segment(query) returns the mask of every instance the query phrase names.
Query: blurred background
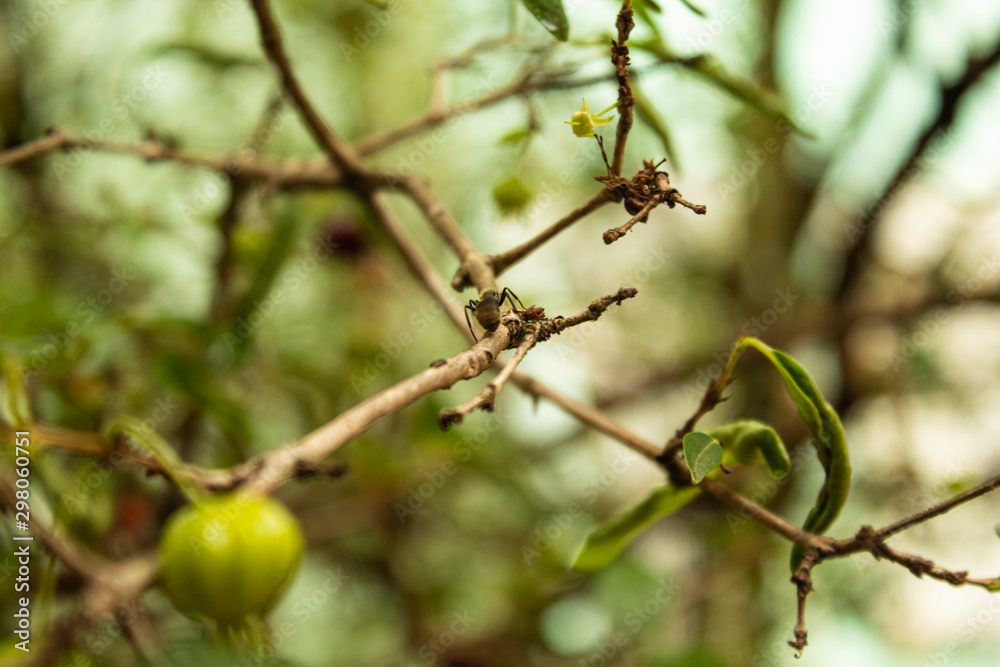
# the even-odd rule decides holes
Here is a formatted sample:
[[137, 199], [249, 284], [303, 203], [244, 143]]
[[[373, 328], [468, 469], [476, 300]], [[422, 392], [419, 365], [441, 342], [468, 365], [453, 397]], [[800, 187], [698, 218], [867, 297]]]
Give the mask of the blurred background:
[[[893, 521], [995, 475], [1000, 462], [1000, 96], [1000, 3], [983, 0], [696, 0], [702, 17], [677, 0], [660, 0], [663, 11], [640, 14], [631, 50], [641, 104], [627, 150], [626, 175], [658, 159], [687, 200], [708, 205], [707, 216], [661, 208], [611, 247], [600, 236], [630, 217], [619, 205], [602, 207], [503, 275], [499, 282], [551, 316], [573, 314], [623, 285], [639, 288], [637, 299], [530, 352], [521, 368], [660, 444], [686, 419], [737, 336], [754, 335], [797, 356], [844, 418], [854, 463], [853, 493], [832, 535]], [[463, 337], [409, 273], [356, 199], [346, 191], [274, 191], [265, 184], [233, 192], [229, 178], [209, 170], [78, 148], [0, 168], [0, 358], [24, 368], [37, 419], [81, 432], [95, 432], [121, 412], [147, 420], [189, 461], [220, 468], [297, 438], [360, 401], [466, 346]], [[465, 402], [487, 381], [481, 378], [438, 393], [385, 420], [337, 453], [349, 472], [342, 480], [291, 483], [277, 494], [303, 522], [310, 548], [292, 589], [270, 618], [279, 660], [296, 665], [791, 665], [796, 592], [788, 580], [788, 544], [708, 499], [700, 499], [643, 536], [610, 567], [587, 577], [566, 570], [587, 533], [663, 483], [658, 469], [548, 404], [507, 388], [492, 415], [479, 412], [446, 433], [437, 428], [437, 411]], [[423, 174], [482, 252], [500, 252], [529, 238], [597, 192], [604, 167], [595, 141], [576, 138], [564, 124], [585, 97], [595, 111], [617, 100], [607, 49], [619, 4], [610, 1], [566, 2], [572, 38], [559, 44], [516, 2], [284, 1], [274, 7], [296, 69], [322, 115], [347, 140], [368, 140], [424, 115], [432, 102], [432, 73], [444, 72], [436, 94], [450, 105], [486, 97], [533, 67], [550, 83], [385, 147], [370, 158], [383, 169]], [[38, 1], [0, 2], [0, 147], [12, 149], [56, 126], [92, 139], [135, 143], [154, 138], [194, 155], [307, 161], [322, 158], [278, 88], [247, 2]], [[953, 589], [865, 555], [821, 565], [809, 605], [806, 665], [993, 665], [1000, 638], [1000, 602], [981, 589]], [[53, 448], [33, 459], [34, 512], [56, 519], [92, 550], [118, 560], [154, 548], [164, 520], [183, 500], [167, 483], [140, 470]], [[805, 432], [774, 371], [752, 352], [741, 361], [731, 399], [703, 422], [746, 416], [770, 421], [792, 447], [796, 473], [778, 483], [756, 470], [730, 475], [725, 482], [801, 524], [823, 477]], [[996, 499], [988, 497], [893, 539], [893, 545], [983, 578], [1000, 574]], [[152, 589], [142, 599], [174, 663], [258, 664], [217, 653], [203, 631]], [[54, 664], [127, 665], [139, 660], [117, 622], [108, 618]], [[458, 265], [409, 202], [392, 196], [390, 206], [421, 250], [448, 280]], [[35, 622], [66, 608], [80, 591], [51, 573]], [[12, 574], [4, 568], [0, 601], [13, 606]], [[4, 617], [2, 655], [12, 656], [11, 618]], [[2, 540], [0, 563], [13, 563], [9, 538]]]

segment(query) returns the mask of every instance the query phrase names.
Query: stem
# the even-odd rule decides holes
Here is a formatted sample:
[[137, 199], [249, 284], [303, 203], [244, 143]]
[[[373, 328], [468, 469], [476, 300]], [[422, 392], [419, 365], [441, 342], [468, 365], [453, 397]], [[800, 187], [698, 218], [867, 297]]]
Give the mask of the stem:
[[272, 13], [269, 0], [250, 0], [260, 29], [261, 40], [266, 53], [279, 71], [284, 88], [299, 110], [308, 128], [317, 142], [324, 150], [333, 163], [342, 170], [348, 178], [355, 178], [366, 171], [358, 155], [329, 128], [307, 97], [294, 72], [285, 48], [281, 34]]
[[507, 381], [528, 352], [536, 343], [539, 329], [537, 325], [527, 333], [519, 346], [515, 355], [504, 367], [493, 381], [486, 385], [482, 391], [474, 397], [454, 410], [441, 410], [439, 417], [441, 428], [446, 429], [451, 425], [461, 423], [465, 415], [469, 414], [479, 407], [488, 411], [493, 411], [496, 398]]
[[997, 476], [980, 485], [949, 500], [905, 518], [876, 532], [877, 539], [881, 541], [923, 522], [944, 514], [958, 506], [988, 493], [1000, 487], [1000, 476]]
[[161, 470], [182, 492], [191, 503], [198, 504], [204, 500], [205, 492], [186, 475], [181, 470], [185, 465], [176, 452], [158, 433], [141, 420], [127, 415], [119, 415], [111, 420], [105, 428], [106, 437], [112, 439], [120, 435], [127, 436], [129, 441], [149, 453]]

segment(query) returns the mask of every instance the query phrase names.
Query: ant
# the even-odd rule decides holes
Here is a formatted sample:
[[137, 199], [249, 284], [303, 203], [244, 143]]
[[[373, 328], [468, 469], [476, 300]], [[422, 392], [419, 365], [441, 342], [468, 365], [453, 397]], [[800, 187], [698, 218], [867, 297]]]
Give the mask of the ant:
[[472, 328], [469, 312], [473, 313], [479, 324], [488, 332], [493, 332], [498, 328], [501, 318], [500, 309], [505, 302], [510, 304], [511, 309], [516, 313], [520, 312], [514, 306], [514, 300], [524, 309], [524, 305], [518, 297], [506, 287], [498, 294], [497, 290], [491, 287], [481, 291], [479, 300], [472, 299], [465, 307], [467, 322], [470, 332], [478, 343], [478, 339]]

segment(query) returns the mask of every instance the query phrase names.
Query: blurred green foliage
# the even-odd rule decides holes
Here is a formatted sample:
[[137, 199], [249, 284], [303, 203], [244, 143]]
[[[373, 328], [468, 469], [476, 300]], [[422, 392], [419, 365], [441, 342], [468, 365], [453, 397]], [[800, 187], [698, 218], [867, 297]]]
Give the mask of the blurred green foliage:
[[[639, 287], [639, 298], [588, 328], [580, 327], [530, 352], [522, 368], [659, 443], [689, 416], [738, 335], [753, 335], [793, 352], [844, 418], [857, 461], [853, 497], [832, 532], [893, 520], [967, 486], [996, 466], [997, 289], [988, 259], [997, 247], [997, 76], [985, 77], [935, 159], [925, 165], [877, 229], [869, 270], [851, 295], [836, 294], [848, 246], [869, 206], [935, 113], [939, 83], [994, 42], [1000, 15], [975, 3], [856, 3], [737, 0], [688, 4], [639, 2], [632, 62], [642, 91], [625, 170], [668, 156], [673, 186], [710, 209], [707, 218], [662, 208], [609, 249], [600, 234], [628, 219], [622, 208], [607, 206], [558, 237], [501, 278], [528, 303], [565, 316], [624, 285]], [[301, 436], [369, 396], [463, 348], [464, 339], [410, 275], [358, 200], [347, 192], [271, 192], [266, 184], [238, 193], [235, 218], [227, 223], [232, 181], [210, 170], [87, 149], [54, 152], [0, 169], [0, 352], [6, 377], [22, 367], [28, 407], [38, 421], [73, 431], [32, 459], [32, 510], [93, 551], [118, 560], [150, 550], [182, 497], [163, 480], [73, 447], [121, 413], [147, 421], [187, 460], [208, 467], [229, 466]], [[787, 579], [787, 545], [728, 510], [700, 498], [659, 524], [605, 569], [584, 577], [567, 567], [593, 528], [663, 485], [658, 470], [546, 404], [505, 389], [493, 414], [477, 414], [449, 433], [438, 430], [436, 414], [477, 392], [484, 378], [443, 391], [383, 420], [336, 455], [350, 470], [341, 480], [295, 482], [278, 494], [303, 523], [309, 545], [304, 568], [270, 619], [271, 643], [283, 663], [309, 665], [794, 665], [788, 646], [796, 601]], [[391, 130], [427, 112], [435, 63], [508, 35], [450, 73], [444, 91], [451, 104], [486, 96], [532, 65], [570, 82], [455, 118], [370, 156], [377, 167], [423, 174], [482, 252], [500, 252], [530, 237], [595, 193], [605, 168], [594, 141], [578, 141], [563, 123], [586, 98], [615, 99], [607, 51], [618, 3], [565, 3], [572, 38], [559, 44], [516, 2], [287, 2], [275, 6], [297, 73], [328, 123], [350, 142]], [[138, 144], [150, 136], [193, 155], [308, 161], [321, 154], [281, 95], [246, 2], [0, 2], [0, 144], [6, 150], [43, 136], [50, 125], [96, 140]], [[976, 591], [939, 591], [902, 570], [862, 558], [824, 564], [815, 575], [807, 659], [819, 664], [922, 664], [957, 641], [963, 665], [989, 664], [996, 622], [962, 625], [988, 604]], [[791, 450], [793, 475], [776, 481], [760, 470], [736, 473], [724, 481], [800, 524], [823, 482], [804, 429], [771, 369], [749, 358], [725, 403], [704, 427], [750, 415], [774, 426]], [[992, 576], [1000, 557], [988, 512], [969, 506], [959, 518], [911, 536], [914, 551]], [[153, 589], [142, 598], [172, 664], [253, 664], [262, 656], [229, 656]], [[139, 660], [117, 620], [103, 619], [54, 664], [131, 665]], [[40, 556], [35, 629], [79, 598], [78, 582]], [[419, 248], [447, 278], [457, 264], [407, 203], [392, 197], [389, 206]], [[532, 192], [514, 223], [495, 206], [493, 187], [514, 176]], [[0, 548], [0, 604], [12, 605], [10, 527], [5, 520]], [[16, 384], [3, 390], [5, 421], [24, 418]], [[3, 618], [0, 657], [13, 657], [10, 617]], [[951, 314], [931, 335], [921, 326], [939, 307]]]

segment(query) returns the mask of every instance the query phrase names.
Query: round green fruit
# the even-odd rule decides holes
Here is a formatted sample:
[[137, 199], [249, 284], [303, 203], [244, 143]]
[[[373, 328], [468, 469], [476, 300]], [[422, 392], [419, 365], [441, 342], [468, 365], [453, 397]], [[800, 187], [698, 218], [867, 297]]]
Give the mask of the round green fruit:
[[181, 509], [169, 519], [159, 545], [160, 559], [160, 577], [162, 589], [177, 609], [189, 616], [208, 617], [229, 625], [238, 623], [249, 616], [263, 614], [276, 603], [291, 581], [303, 554], [305, 545], [304, 536], [297, 520], [282, 504], [268, 497], [242, 494], [211, 497]]
[[497, 184], [493, 191], [494, 200], [497, 206], [505, 214], [521, 212], [531, 200], [533, 194], [528, 187], [517, 177], [513, 177]]

